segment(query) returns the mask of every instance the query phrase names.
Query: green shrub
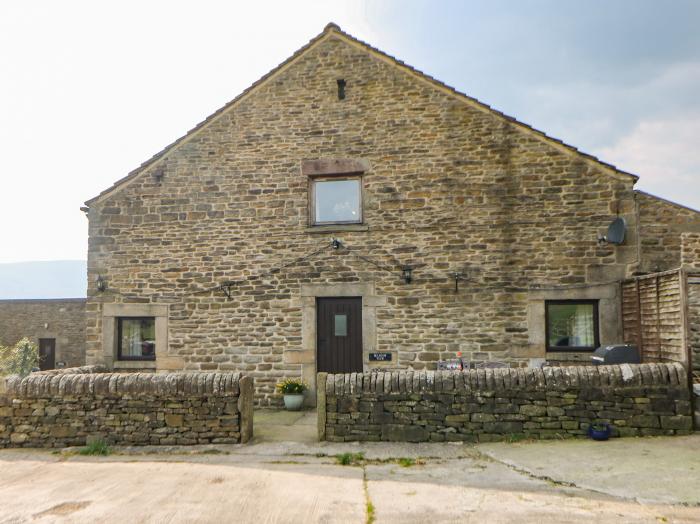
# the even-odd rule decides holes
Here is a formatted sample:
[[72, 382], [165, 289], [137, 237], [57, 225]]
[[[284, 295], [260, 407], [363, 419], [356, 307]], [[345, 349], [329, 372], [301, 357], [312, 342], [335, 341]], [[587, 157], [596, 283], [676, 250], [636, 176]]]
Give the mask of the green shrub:
[[39, 368], [39, 356], [37, 346], [27, 338], [23, 338], [13, 347], [0, 347], [0, 375], [11, 375], [15, 374], [23, 377], [28, 375], [34, 369]]
[[289, 395], [292, 394], [301, 394], [308, 389], [308, 385], [302, 379], [294, 378], [289, 378], [291, 379], [286, 379], [276, 384], [276, 388], [278, 392]]

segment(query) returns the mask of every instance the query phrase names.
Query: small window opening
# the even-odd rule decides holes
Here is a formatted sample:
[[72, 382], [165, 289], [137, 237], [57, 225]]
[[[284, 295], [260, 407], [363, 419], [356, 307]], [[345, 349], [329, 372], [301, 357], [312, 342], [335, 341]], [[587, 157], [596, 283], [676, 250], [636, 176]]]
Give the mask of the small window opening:
[[339, 79], [337, 80], [338, 92], [338, 99], [341, 100], [345, 99], [345, 93], [346, 81], [343, 79]]
[[547, 351], [593, 351], [600, 345], [599, 333], [598, 300], [551, 300], [545, 302]]
[[151, 317], [123, 317], [117, 319], [118, 327], [118, 360], [155, 360], [156, 341], [155, 338], [155, 318]]

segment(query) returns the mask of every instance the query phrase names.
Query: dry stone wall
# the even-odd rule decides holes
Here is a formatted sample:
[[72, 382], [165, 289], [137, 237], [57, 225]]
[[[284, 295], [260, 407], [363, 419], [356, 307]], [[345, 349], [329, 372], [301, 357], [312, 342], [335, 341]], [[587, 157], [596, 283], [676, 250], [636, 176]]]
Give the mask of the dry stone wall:
[[56, 353], [55, 362], [64, 362], [66, 367], [72, 367], [85, 365], [86, 324], [86, 299], [82, 298], [74, 299], [16, 300], [0, 300], [0, 345], [11, 346], [21, 339], [26, 337], [38, 344], [38, 338], [56, 338]]
[[692, 431], [692, 416], [687, 375], [681, 364], [643, 364], [593, 367], [556, 367], [540, 369], [484, 369], [465, 372], [432, 371], [412, 372], [380, 372], [337, 375], [319, 374], [318, 389], [321, 438], [331, 441], [484, 441], [525, 438], [565, 438], [586, 436], [590, 423], [603, 422], [611, 424], [615, 436], [666, 435], [687, 434]]
[[60, 447], [84, 445], [90, 439], [102, 439], [113, 445], [181, 445], [246, 442], [252, 435], [253, 380], [236, 373], [191, 373], [149, 374], [91, 373], [89, 369], [74, 373], [66, 372], [33, 374], [23, 379], [15, 376], [4, 379], [4, 387], [0, 387], [0, 447]]

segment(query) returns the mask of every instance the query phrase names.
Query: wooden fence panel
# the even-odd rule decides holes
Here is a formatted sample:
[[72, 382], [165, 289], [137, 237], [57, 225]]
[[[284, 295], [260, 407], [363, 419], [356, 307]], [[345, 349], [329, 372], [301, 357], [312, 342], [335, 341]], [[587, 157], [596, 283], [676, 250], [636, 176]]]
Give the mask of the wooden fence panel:
[[686, 292], [685, 275], [681, 269], [667, 272], [646, 275], [623, 281], [621, 285], [623, 334], [626, 343], [635, 344], [640, 350], [643, 362], [680, 362], [687, 366], [689, 362], [687, 329]]

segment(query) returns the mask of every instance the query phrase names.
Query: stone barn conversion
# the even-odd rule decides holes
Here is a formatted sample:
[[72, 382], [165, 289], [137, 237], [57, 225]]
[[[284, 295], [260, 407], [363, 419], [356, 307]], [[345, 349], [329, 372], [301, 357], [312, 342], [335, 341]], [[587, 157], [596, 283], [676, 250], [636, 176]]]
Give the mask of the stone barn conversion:
[[[329, 24], [320, 35], [213, 115], [86, 204], [89, 226], [86, 362], [117, 370], [241, 371], [254, 379], [258, 404], [277, 403], [273, 385], [283, 377], [303, 377], [314, 388], [317, 372], [346, 373], [375, 370], [426, 370], [459, 353], [470, 362], [500, 361], [519, 368], [549, 362], [588, 361], [595, 347], [628, 339], [623, 323], [622, 284], [643, 274], [680, 269], [684, 240], [700, 232], [700, 213], [634, 189], [637, 177], [582, 152], [439, 82]], [[613, 220], [624, 226], [624, 240], [615, 243], [602, 238]]]
[[39, 365], [42, 370], [82, 366], [85, 362], [85, 347], [86, 325], [85, 312], [86, 298], [66, 298], [64, 299], [22, 299], [0, 300], [0, 346], [12, 347], [22, 338], [28, 338], [38, 346], [40, 360]]

